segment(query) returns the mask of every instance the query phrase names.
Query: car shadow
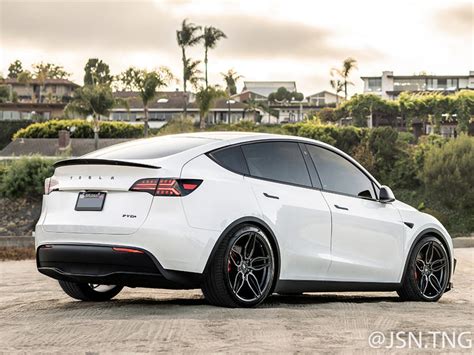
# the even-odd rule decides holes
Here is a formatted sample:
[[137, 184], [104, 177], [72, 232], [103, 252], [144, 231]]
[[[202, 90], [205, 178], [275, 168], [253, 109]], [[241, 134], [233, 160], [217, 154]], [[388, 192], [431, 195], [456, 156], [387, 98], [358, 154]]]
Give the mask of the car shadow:
[[[109, 309], [118, 308], [125, 308], [133, 310], [134, 314], [146, 314], [152, 310], [174, 309], [179, 308], [183, 310], [187, 308], [198, 307], [210, 307], [216, 310], [223, 309], [211, 306], [203, 296], [199, 297], [183, 298], [171, 298], [167, 296], [163, 298], [137, 297], [139, 298], [122, 298], [114, 299], [108, 302], [101, 303], [93, 302], [83, 302], [73, 301], [60, 304], [58, 307], [64, 310], [71, 310], [93, 308]], [[390, 302], [395, 303], [400, 302], [399, 298], [395, 296], [376, 296], [329, 294], [282, 295], [274, 294], [267, 298], [258, 308], [283, 308], [299, 306], [309, 306], [321, 304], [340, 303], [371, 303]]]

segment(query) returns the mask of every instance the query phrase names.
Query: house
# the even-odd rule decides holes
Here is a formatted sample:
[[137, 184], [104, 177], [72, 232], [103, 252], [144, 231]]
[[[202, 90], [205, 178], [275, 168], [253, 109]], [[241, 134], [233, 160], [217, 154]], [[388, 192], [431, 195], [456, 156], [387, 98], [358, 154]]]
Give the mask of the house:
[[381, 76], [365, 76], [360, 78], [364, 81], [364, 93], [370, 93], [378, 95], [386, 99], [396, 99], [401, 92], [411, 92], [415, 93], [428, 92], [453, 93], [463, 89], [474, 89], [474, 71], [470, 71], [468, 75], [430, 75], [426, 74], [416, 75], [394, 75], [392, 71], [384, 71]]
[[74, 90], [80, 86], [71, 81], [66, 79], [45, 79], [43, 82], [37, 79], [32, 79], [25, 83], [24, 82], [20, 82], [16, 79], [8, 78], [0, 81], [0, 85], [9, 87], [12, 98], [16, 96], [18, 102], [37, 103], [65, 103], [69, 102], [73, 95]]
[[3, 120], [42, 120], [54, 118], [62, 118], [64, 114], [65, 103], [44, 103], [10, 102], [0, 103], [0, 122]]
[[341, 96], [328, 91], [323, 91], [316, 93], [307, 97], [306, 98], [308, 102], [308, 103], [313, 104], [317, 106], [322, 106], [335, 105], [344, 100], [344, 97]]
[[[159, 127], [168, 121], [183, 114], [185, 98], [184, 92], [180, 91], [162, 91], [157, 93], [155, 99], [150, 102], [148, 106], [149, 116], [149, 122], [151, 127]], [[210, 110], [206, 121], [211, 124], [224, 123], [234, 123], [246, 118], [253, 118], [253, 114], [246, 117], [247, 105], [235, 100], [221, 99], [216, 101], [214, 105]], [[142, 101], [137, 92], [125, 91], [118, 91], [114, 93], [115, 97], [123, 99], [128, 102], [128, 109], [124, 107], [116, 107], [111, 110], [109, 118], [112, 120], [133, 122], [142, 121], [144, 117], [144, 109]], [[188, 92], [189, 101], [187, 107], [187, 113], [196, 123], [200, 120], [199, 107], [196, 101], [194, 94]]]
[[0, 86], [6, 86], [10, 92], [10, 97], [8, 101], [0, 104], [0, 120], [43, 119], [58, 118], [64, 116], [64, 109], [67, 103], [72, 99], [74, 90], [80, 86], [66, 79], [47, 79], [43, 82], [33, 79], [25, 83], [20, 82], [16, 79], [8, 78], [0, 81]]

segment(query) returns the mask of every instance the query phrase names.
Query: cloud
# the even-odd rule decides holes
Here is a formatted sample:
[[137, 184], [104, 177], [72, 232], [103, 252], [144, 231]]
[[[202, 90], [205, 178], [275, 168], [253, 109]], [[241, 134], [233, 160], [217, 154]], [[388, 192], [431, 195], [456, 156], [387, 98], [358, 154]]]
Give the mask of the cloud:
[[[175, 38], [175, 32], [184, 16], [172, 10], [173, 3], [167, 3], [167, 6], [158, 6], [152, 2], [136, 1], [117, 2], [105, 1], [70, 1], [66, 2], [50, 1], [23, 2], [19, 1], [1, 2], [0, 27], [2, 47], [15, 47], [39, 48], [43, 50], [77, 52], [107, 51], [121, 55], [136, 51], [179, 54]], [[222, 29], [228, 36], [228, 40], [223, 40], [217, 48], [216, 53], [224, 58], [240, 58], [245, 59], [260, 58], [282, 58], [300, 60], [317, 60], [329, 58], [340, 59], [350, 55], [361, 58], [379, 57], [379, 53], [372, 48], [356, 49], [331, 45], [333, 33], [327, 29], [297, 23], [271, 19], [267, 17], [247, 16], [235, 13], [210, 16], [201, 12], [191, 17], [192, 22], [203, 24], [211, 24]]]
[[454, 36], [458, 36], [469, 37], [472, 41], [474, 25], [474, 12], [472, 2], [466, 2], [466, 3], [457, 5], [450, 8], [445, 8], [437, 11], [434, 15], [434, 24], [437, 30]]

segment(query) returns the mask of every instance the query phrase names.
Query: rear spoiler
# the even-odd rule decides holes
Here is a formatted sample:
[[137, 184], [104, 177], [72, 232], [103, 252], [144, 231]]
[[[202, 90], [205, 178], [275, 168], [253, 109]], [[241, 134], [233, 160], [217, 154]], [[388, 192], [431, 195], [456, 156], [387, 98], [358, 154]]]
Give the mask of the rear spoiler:
[[58, 161], [54, 165], [55, 168], [64, 166], [79, 165], [104, 165], [125, 166], [136, 167], [156, 169], [160, 169], [160, 167], [151, 165], [127, 161], [117, 160], [99, 159], [79, 158], [77, 159], [70, 159]]

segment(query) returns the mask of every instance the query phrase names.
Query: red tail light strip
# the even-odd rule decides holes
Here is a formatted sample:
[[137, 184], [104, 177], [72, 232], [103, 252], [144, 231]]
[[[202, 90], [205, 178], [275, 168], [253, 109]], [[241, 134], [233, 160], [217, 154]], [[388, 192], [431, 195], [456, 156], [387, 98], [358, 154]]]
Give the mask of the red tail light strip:
[[143, 254], [144, 252], [140, 250], [128, 248], [113, 247], [112, 249], [117, 252], [132, 253]]

